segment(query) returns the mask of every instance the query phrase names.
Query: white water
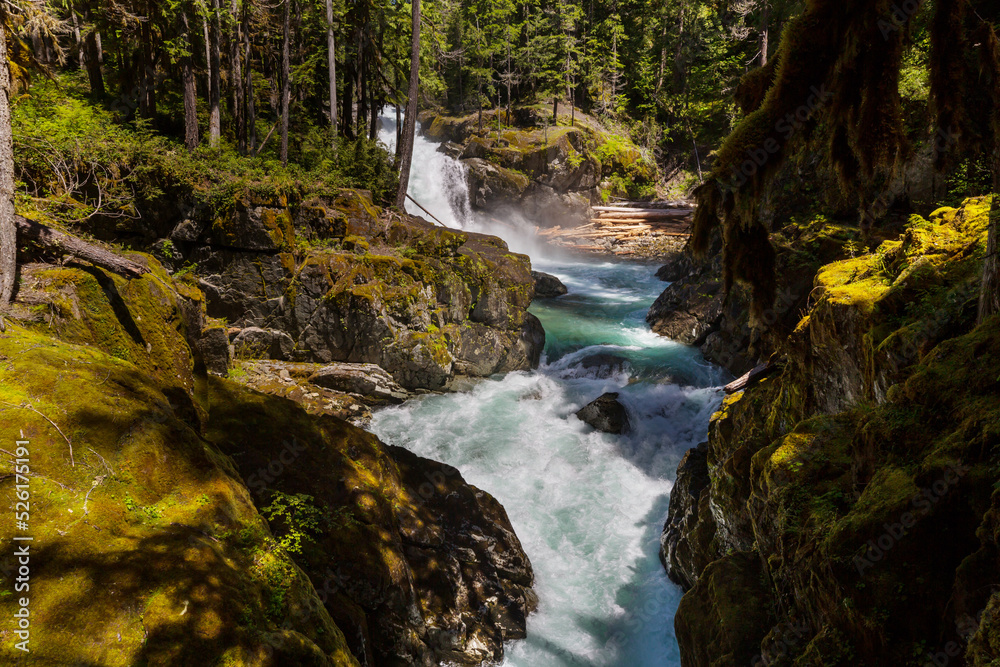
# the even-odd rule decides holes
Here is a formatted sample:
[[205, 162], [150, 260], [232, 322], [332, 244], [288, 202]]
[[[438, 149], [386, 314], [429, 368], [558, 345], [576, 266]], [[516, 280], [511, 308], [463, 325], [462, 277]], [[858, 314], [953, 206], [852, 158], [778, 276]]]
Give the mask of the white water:
[[[539, 259], [536, 251], [532, 265], [561, 277], [571, 293], [554, 300], [536, 302], [530, 309], [542, 320], [548, 338], [541, 369], [488, 379], [466, 393], [423, 397], [376, 413], [371, 429], [382, 439], [457, 467], [469, 482], [493, 494], [503, 504], [535, 570], [539, 607], [528, 619], [528, 639], [509, 643], [505, 665], [521, 667], [680, 665], [672, 619], [681, 593], [666, 577], [658, 558], [659, 541], [676, 464], [686, 450], [704, 439], [710, 415], [719, 404], [722, 374], [705, 363], [695, 350], [654, 335], [644, 322], [645, 311], [665, 285], [652, 276], [652, 267], [635, 263]], [[470, 214], [460, 164], [435, 151], [437, 146], [418, 136], [415, 140], [414, 173], [409, 194], [450, 226], [483, 230]], [[575, 417], [576, 410], [606, 391], [619, 391], [634, 428], [627, 437], [597, 433]], [[582, 361], [593, 353], [610, 353], [628, 359], [623, 368], [583, 368]], [[501, 225], [495, 231], [516, 248], [536, 248], [526, 231]], [[394, 130], [388, 129], [383, 139], [394, 140]]]

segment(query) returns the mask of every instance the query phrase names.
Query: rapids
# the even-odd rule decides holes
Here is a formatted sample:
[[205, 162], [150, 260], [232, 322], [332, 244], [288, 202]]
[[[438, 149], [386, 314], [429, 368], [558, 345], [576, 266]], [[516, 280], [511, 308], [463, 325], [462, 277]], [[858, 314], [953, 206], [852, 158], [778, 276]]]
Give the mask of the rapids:
[[[697, 350], [652, 334], [644, 320], [646, 310], [664, 287], [648, 264], [546, 256], [521, 220], [489, 227], [474, 221], [460, 163], [436, 151], [436, 145], [417, 135], [409, 194], [447, 225], [500, 235], [516, 250], [530, 254], [534, 268], [557, 275], [569, 288], [569, 295], [535, 302], [530, 309], [541, 321], [548, 337], [540, 369], [486, 379], [467, 392], [425, 396], [376, 413], [370, 429], [385, 441], [457, 467], [467, 481], [491, 493], [503, 504], [535, 570], [539, 607], [528, 619], [528, 638], [508, 644], [504, 665], [523, 667], [573, 666], [674, 666], [680, 664], [672, 619], [682, 592], [667, 579], [657, 554], [675, 468], [684, 452], [705, 438], [709, 418], [720, 402], [725, 373], [704, 362]], [[606, 391], [616, 391], [629, 413], [633, 431], [622, 437], [596, 432], [574, 416], [576, 411]], [[394, 119], [384, 116], [382, 139], [391, 146], [395, 142]], [[410, 213], [422, 214], [408, 202]]]

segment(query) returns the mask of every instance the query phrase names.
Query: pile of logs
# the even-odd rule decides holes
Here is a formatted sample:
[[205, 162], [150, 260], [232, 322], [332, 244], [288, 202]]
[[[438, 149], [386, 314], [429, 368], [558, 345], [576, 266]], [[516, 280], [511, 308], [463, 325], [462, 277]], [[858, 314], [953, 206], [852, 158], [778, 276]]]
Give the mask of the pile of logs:
[[568, 237], [581, 240], [624, 239], [654, 235], [687, 237], [690, 230], [690, 217], [694, 210], [689, 204], [682, 202], [647, 203], [643, 202], [625, 202], [616, 206], [592, 206], [595, 216], [590, 222], [581, 226], [564, 229], [558, 226], [551, 228], [537, 230], [538, 235], [553, 240]]

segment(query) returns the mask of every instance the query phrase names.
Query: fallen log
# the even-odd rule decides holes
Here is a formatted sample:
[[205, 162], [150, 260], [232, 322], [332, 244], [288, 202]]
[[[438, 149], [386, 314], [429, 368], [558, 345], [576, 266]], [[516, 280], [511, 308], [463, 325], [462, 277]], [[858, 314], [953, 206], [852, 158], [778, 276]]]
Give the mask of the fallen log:
[[738, 379], [726, 385], [723, 389], [726, 394], [732, 394], [743, 390], [752, 384], [757, 382], [768, 375], [777, 367], [771, 363], [762, 363], [754, 368]]
[[149, 272], [148, 268], [92, 244], [88, 243], [77, 237], [67, 234], [35, 221], [30, 220], [16, 214], [14, 218], [19, 240], [29, 240], [46, 249], [53, 249], [78, 258], [127, 278], [137, 278]]
[[621, 214], [628, 215], [639, 215], [644, 214], [662, 216], [681, 216], [688, 215], [694, 212], [694, 208], [639, 208], [625, 207], [595, 206], [591, 209], [599, 213], [609, 215]]

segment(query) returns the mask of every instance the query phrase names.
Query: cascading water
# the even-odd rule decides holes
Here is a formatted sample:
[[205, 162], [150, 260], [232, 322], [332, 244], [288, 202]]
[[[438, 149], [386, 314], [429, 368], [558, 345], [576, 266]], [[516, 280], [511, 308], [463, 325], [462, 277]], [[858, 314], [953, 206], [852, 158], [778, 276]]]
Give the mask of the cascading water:
[[[680, 665], [672, 617], [682, 593], [666, 578], [657, 554], [675, 468], [684, 451], [704, 439], [709, 418], [721, 400], [722, 373], [704, 362], [697, 351], [654, 335], [644, 323], [645, 311], [663, 287], [647, 265], [626, 262], [551, 260], [535, 255], [532, 265], [559, 276], [571, 291], [565, 297], [533, 303], [531, 310], [542, 322], [548, 335], [543, 363], [537, 371], [513, 373], [481, 382], [467, 393], [427, 396], [376, 413], [371, 428], [381, 439], [457, 467], [471, 483], [493, 494], [504, 506], [535, 570], [539, 609], [528, 620], [528, 638], [509, 644], [504, 664], [519, 667]], [[461, 164], [436, 151], [436, 145], [416, 136], [410, 195], [447, 225], [482, 231], [471, 215]], [[576, 410], [606, 391], [616, 391], [628, 410], [632, 431], [623, 437], [597, 433], [575, 417]], [[504, 237], [513, 248], [536, 247], [521, 233], [505, 227], [487, 230]], [[382, 140], [395, 141], [393, 119], [389, 119]]]

